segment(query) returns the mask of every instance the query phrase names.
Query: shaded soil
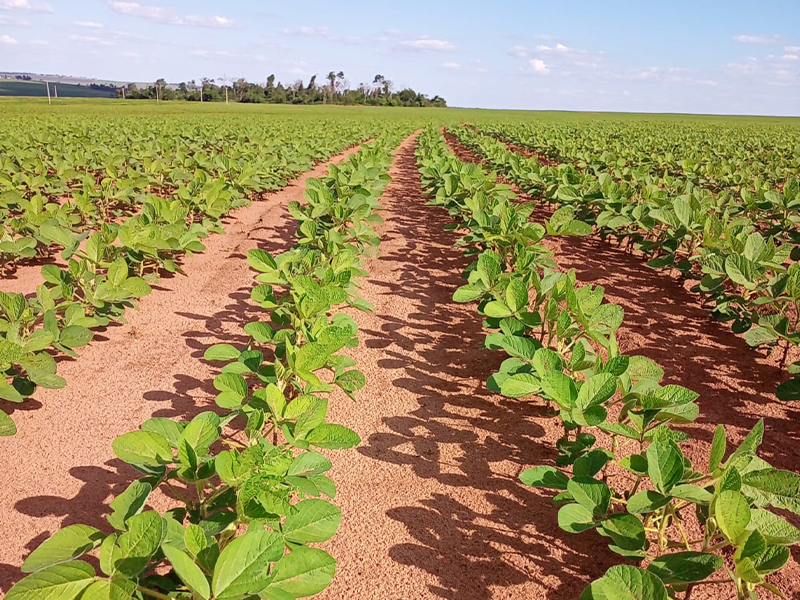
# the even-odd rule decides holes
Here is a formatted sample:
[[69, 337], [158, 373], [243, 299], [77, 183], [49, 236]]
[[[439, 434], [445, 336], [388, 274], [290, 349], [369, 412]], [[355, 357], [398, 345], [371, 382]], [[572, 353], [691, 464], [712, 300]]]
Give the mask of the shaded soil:
[[[68, 382], [64, 390], [39, 390], [33, 400], [19, 405], [3, 402], [2, 409], [12, 412], [19, 431], [15, 436], [0, 439], [0, 514], [3, 520], [0, 530], [0, 591], [22, 577], [19, 567], [27, 553], [60, 527], [81, 522], [108, 530], [104, 517], [107, 502], [139, 475], [112, 455], [111, 440], [154, 416], [182, 419], [215, 407], [212, 380], [217, 370], [201, 359], [207, 346], [221, 342], [245, 342], [240, 328], [262, 311], [248, 301], [254, 277], [246, 261], [247, 250], [258, 247], [279, 253], [293, 244], [294, 223], [285, 208], [290, 200], [302, 201], [306, 178], [325, 174], [328, 164], [321, 164], [280, 191], [227, 217], [224, 235], [209, 236], [205, 252], [186, 259], [184, 268], [188, 275], [163, 279], [150, 295], [142, 300], [139, 311], [128, 311], [126, 325], [107, 329], [82, 351], [79, 359], [60, 362], [59, 372]], [[331, 160], [338, 163], [358, 150], [354, 147]]]

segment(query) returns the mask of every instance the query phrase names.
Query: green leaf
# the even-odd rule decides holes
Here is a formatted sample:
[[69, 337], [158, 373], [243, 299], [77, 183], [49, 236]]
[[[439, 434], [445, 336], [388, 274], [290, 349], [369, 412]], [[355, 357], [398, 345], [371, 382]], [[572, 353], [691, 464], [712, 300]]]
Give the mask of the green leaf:
[[457, 289], [453, 296], [453, 301], [459, 303], [465, 303], [472, 302], [482, 297], [485, 291], [481, 287], [470, 285], [464, 285]]
[[159, 434], [145, 431], [132, 431], [116, 438], [112, 443], [112, 449], [118, 458], [130, 464], [153, 466], [167, 464], [173, 461], [173, 453], [168, 441]]
[[166, 558], [172, 565], [175, 572], [181, 580], [194, 595], [199, 597], [203, 600], [207, 600], [210, 596], [210, 587], [206, 576], [189, 555], [176, 547], [169, 544], [163, 544], [162, 549]]
[[629, 513], [639, 514], [652, 512], [666, 505], [670, 501], [670, 497], [651, 490], [646, 490], [636, 494], [629, 499], [627, 505], [627, 509]]
[[720, 464], [725, 454], [727, 440], [725, 430], [722, 425], [718, 425], [716, 428], [711, 448], [709, 460], [709, 472], [713, 472]]
[[283, 552], [283, 540], [279, 534], [265, 531], [261, 525], [252, 524], [245, 535], [233, 539], [222, 551], [215, 565], [211, 588], [216, 599], [236, 598], [257, 594], [265, 589], [270, 582], [269, 571], [271, 563], [279, 560]]
[[322, 542], [331, 538], [338, 529], [341, 519], [341, 511], [334, 505], [324, 500], [310, 499], [295, 504], [297, 511], [286, 517], [282, 531], [287, 541], [304, 544]]
[[281, 592], [292, 598], [297, 598], [315, 595], [325, 589], [331, 582], [335, 572], [336, 561], [328, 554], [322, 550], [314, 548], [300, 547], [285, 555], [275, 564], [274, 575], [268, 587], [264, 592], [267, 598], [279, 600], [288, 596], [278, 596]]
[[16, 426], [10, 416], [4, 411], [0, 410], [0, 437], [5, 437], [14, 435], [17, 431]]
[[750, 521], [751, 515], [749, 504], [747, 500], [741, 493], [731, 490], [727, 490], [722, 492], [716, 500], [714, 506], [714, 514], [720, 529], [731, 543], [736, 544], [739, 539], [745, 531]]
[[652, 442], [647, 449], [646, 454], [648, 465], [648, 474], [657, 490], [667, 495], [671, 488], [682, 479], [684, 470], [683, 457], [680, 449], [674, 441], [673, 440]]
[[247, 257], [248, 263], [252, 268], [260, 272], [269, 272], [277, 269], [277, 264], [271, 255], [266, 251], [258, 249], [253, 249], [248, 251]]
[[616, 391], [617, 383], [616, 377], [608, 373], [601, 373], [591, 377], [585, 381], [579, 390], [576, 403], [577, 407], [584, 411], [593, 406], [598, 405], [603, 403], [612, 397]]
[[148, 511], [129, 518], [127, 524], [128, 530], [117, 538], [117, 549], [114, 554], [113, 569], [117, 572], [129, 577], [134, 577], [146, 568], [150, 558], [158, 549], [166, 532], [166, 527], [161, 516], [156, 511]]
[[655, 575], [640, 568], [628, 565], [618, 565], [610, 568], [602, 578], [595, 583], [603, 596], [593, 596], [597, 600], [601, 598], [605, 600], [668, 600], [668, 594], [662, 581]]
[[151, 484], [143, 481], [133, 481], [124, 492], [111, 501], [110, 506], [113, 512], [107, 516], [107, 520], [113, 527], [119, 531], [125, 530], [127, 521], [130, 517], [140, 513], [153, 488]]
[[608, 518], [600, 523], [599, 528], [600, 532], [610, 537], [616, 546], [627, 551], [637, 551], [643, 549], [647, 541], [644, 526], [640, 519], [632, 514], [618, 513], [612, 515]]
[[330, 449], [339, 449], [350, 448], [358, 445], [362, 439], [353, 431], [341, 425], [325, 423], [311, 430], [305, 439], [313, 446]]
[[675, 497], [697, 504], [707, 504], [711, 502], [713, 498], [713, 494], [707, 490], [698, 486], [690, 484], [680, 484], [675, 486], [670, 490], [670, 494]]
[[765, 500], [772, 506], [776, 508], [788, 510], [800, 515], [800, 475], [789, 471], [772, 468], [749, 471], [742, 476], [742, 483], [746, 486], [756, 489]]
[[514, 313], [521, 311], [526, 308], [529, 300], [527, 287], [525, 285], [521, 280], [516, 279], [512, 279], [506, 288], [505, 295], [506, 304]]
[[489, 317], [502, 318], [511, 316], [514, 312], [507, 305], [499, 301], [491, 301], [486, 304], [483, 309], [484, 314]]
[[547, 466], [540, 466], [524, 470], [520, 475], [520, 479], [525, 485], [552, 489], [567, 490], [569, 478], [566, 474], [553, 467]]
[[542, 377], [541, 382], [543, 391], [563, 408], [570, 409], [574, 407], [578, 394], [574, 381], [569, 377], [561, 372], [556, 371], [552, 371], [547, 373]]
[[605, 482], [586, 477], [575, 477], [568, 482], [567, 489], [570, 493], [576, 502], [597, 516], [604, 514], [609, 508], [611, 497], [611, 491]]
[[237, 348], [229, 344], [216, 344], [209, 347], [204, 354], [204, 359], [210, 361], [228, 361], [238, 359], [241, 353]]
[[578, 533], [593, 528], [595, 525], [592, 512], [581, 505], [574, 503], [563, 505], [559, 510], [558, 515], [558, 524], [564, 530], [570, 533]]
[[503, 396], [510, 398], [519, 398], [540, 393], [542, 389], [539, 379], [528, 373], [519, 373], [509, 377], [503, 381], [500, 387], [500, 391]]
[[80, 600], [133, 600], [134, 594], [136, 587], [132, 581], [120, 578], [113, 579], [102, 579], [95, 581], [86, 589], [80, 597]]
[[764, 427], [764, 420], [760, 418], [751, 431], [747, 435], [739, 446], [726, 461], [725, 466], [733, 465], [741, 458], [747, 458], [753, 456], [763, 439]]
[[656, 575], [666, 584], [676, 584], [701, 581], [707, 578], [724, 565], [723, 557], [708, 553], [687, 551], [670, 554], [666, 554], [656, 558], [648, 566], [648, 570]]
[[72, 561], [47, 567], [24, 578], [11, 588], [5, 596], [5, 600], [72, 600], [91, 584], [95, 576], [93, 568], [85, 562], [79, 561]]
[[764, 538], [767, 544], [775, 544], [790, 545], [800, 542], [800, 530], [781, 517], [767, 510], [761, 509], [751, 509], [751, 519], [748, 527], [757, 530]]
[[76, 524], [68, 526], [58, 531], [34, 550], [23, 563], [21, 570], [27, 574], [55, 564], [67, 562], [79, 557], [99, 545], [105, 536], [96, 528], [85, 525]]

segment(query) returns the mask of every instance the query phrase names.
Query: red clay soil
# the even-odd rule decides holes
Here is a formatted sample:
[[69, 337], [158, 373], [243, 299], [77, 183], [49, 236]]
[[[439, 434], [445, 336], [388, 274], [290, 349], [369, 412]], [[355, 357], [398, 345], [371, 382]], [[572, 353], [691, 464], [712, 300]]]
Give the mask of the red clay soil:
[[[183, 266], [188, 275], [162, 279], [151, 295], [142, 300], [139, 311], [128, 311], [126, 325], [108, 328], [80, 353], [80, 359], [60, 362], [59, 373], [69, 382], [64, 390], [38, 390], [34, 400], [19, 405], [2, 402], [2, 409], [12, 412], [19, 431], [15, 436], [0, 439], [0, 525], [0, 591], [22, 577], [19, 566], [30, 551], [61, 526], [83, 522], [105, 529], [109, 528], [101, 516], [108, 512], [105, 505], [139, 475], [112, 455], [111, 441], [151, 417], [187, 418], [215, 407], [212, 380], [217, 370], [201, 358], [206, 347], [224, 341], [243, 342], [241, 327], [261, 311], [248, 302], [254, 276], [246, 261], [247, 250], [259, 247], [271, 252], [282, 252], [292, 244], [294, 228], [285, 207], [290, 200], [302, 201], [306, 178], [325, 174], [328, 164], [321, 164], [280, 191], [239, 210], [226, 220], [226, 235], [209, 236], [206, 251], [187, 259]], [[353, 148], [335, 157], [332, 162], [339, 162], [358, 150]]]

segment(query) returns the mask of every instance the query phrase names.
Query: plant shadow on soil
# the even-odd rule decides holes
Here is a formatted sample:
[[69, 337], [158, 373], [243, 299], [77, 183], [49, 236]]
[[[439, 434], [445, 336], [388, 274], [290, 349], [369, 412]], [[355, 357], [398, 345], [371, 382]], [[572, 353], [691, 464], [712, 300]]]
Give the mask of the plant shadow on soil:
[[[612, 563], [606, 562], [602, 539], [593, 533], [579, 538], [561, 535], [549, 494], [523, 486], [516, 476], [524, 468], [537, 464], [553, 464], [555, 446], [542, 438], [555, 430], [555, 421], [545, 416], [541, 403], [503, 399], [489, 392], [483, 383], [499, 364], [500, 355], [482, 350], [483, 332], [474, 305], [457, 305], [451, 300], [454, 289], [464, 283], [459, 274], [469, 262], [453, 244], [457, 237], [442, 230], [448, 219], [442, 208], [425, 206], [412, 149], [398, 156], [393, 231], [384, 232], [385, 241], [402, 240], [401, 244], [378, 260], [393, 264], [388, 279], [370, 279], [383, 288], [382, 295], [397, 295], [411, 299], [417, 310], [403, 318], [377, 314], [383, 323], [378, 331], [362, 330], [366, 347], [383, 349], [385, 357], [378, 361], [378, 368], [395, 372], [393, 386], [411, 392], [419, 406], [407, 415], [383, 418], [384, 431], [373, 433], [358, 451], [374, 459], [411, 467], [416, 477], [439, 481], [442, 491], [420, 499], [416, 506], [399, 506], [388, 511], [388, 517], [403, 523], [417, 542], [393, 545], [389, 552], [394, 561], [430, 572], [439, 582], [428, 589], [435, 597], [481, 599], [493, 598], [493, 588], [512, 587], [534, 579], [553, 591], [549, 598], [577, 598], [589, 578], [601, 575]], [[487, 510], [476, 510], [458, 500], [464, 487], [476, 491], [474, 495]], [[511, 461], [513, 474], [496, 472], [492, 464]]]

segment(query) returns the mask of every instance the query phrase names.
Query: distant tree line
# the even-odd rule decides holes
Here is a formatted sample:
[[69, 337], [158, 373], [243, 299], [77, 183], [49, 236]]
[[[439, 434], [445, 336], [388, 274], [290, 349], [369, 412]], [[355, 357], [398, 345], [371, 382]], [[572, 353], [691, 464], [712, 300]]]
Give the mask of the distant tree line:
[[350, 88], [342, 71], [330, 71], [323, 82], [317, 83], [317, 75], [312, 76], [307, 84], [300, 78], [289, 86], [275, 81], [275, 75], [269, 75], [265, 85], [249, 82], [243, 77], [230, 82], [219, 79], [203, 78], [199, 84], [194, 80], [181, 83], [177, 86], [169, 85], [163, 78], [143, 89], [134, 84], [117, 89], [117, 97], [129, 99], [149, 99], [201, 101], [215, 102], [224, 102], [227, 98], [229, 102], [295, 104], [326, 104], [427, 107], [446, 107], [445, 99], [437, 95], [431, 98], [410, 88], [394, 91], [392, 82], [378, 73], [370, 84], [361, 83], [354, 89]]

